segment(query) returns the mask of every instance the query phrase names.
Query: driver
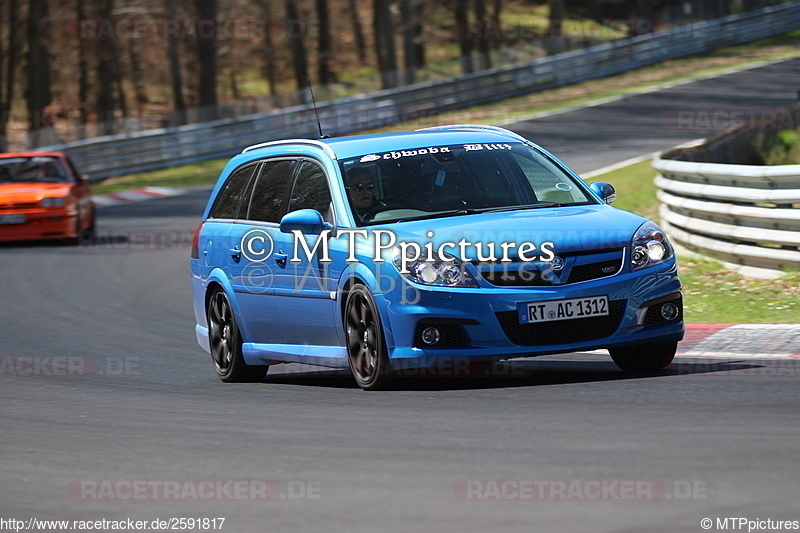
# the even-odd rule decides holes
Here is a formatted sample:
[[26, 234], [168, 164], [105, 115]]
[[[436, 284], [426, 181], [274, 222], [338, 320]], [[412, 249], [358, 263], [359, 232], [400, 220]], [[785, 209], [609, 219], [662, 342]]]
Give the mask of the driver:
[[346, 188], [353, 207], [359, 218], [363, 218], [371, 209], [381, 205], [374, 195], [374, 186], [371, 174], [365, 167], [357, 167], [347, 171]]

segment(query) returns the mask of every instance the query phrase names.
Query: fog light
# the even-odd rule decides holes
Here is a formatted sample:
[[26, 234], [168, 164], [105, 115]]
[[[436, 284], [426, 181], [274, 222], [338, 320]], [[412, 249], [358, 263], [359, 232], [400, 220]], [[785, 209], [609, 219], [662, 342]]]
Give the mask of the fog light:
[[661, 310], [661, 316], [666, 320], [671, 321], [676, 319], [679, 315], [679, 309], [677, 305], [671, 302], [669, 302], [662, 305]]
[[422, 332], [421, 338], [425, 344], [430, 345], [434, 345], [438, 343], [441, 337], [439, 330], [435, 327], [426, 327]]

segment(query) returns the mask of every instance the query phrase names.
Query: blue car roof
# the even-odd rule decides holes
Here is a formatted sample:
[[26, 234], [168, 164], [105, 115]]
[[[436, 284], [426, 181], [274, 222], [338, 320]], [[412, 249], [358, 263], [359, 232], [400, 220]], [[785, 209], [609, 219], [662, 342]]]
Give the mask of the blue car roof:
[[386, 152], [394, 150], [410, 149], [431, 146], [438, 146], [467, 143], [489, 143], [518, 142], [522, 140], [512, 136], [486, 130], [421, 130], [421, 131], [362, 135], [347, 137], [326, 139], [322, 141], [331, 147], [339, 159], [344, 159], [372, 152]]
[[323, 144], [330, 148], [336, 159], [345, 159], [369, 153], [380, 153], [389, 151], [458, 144], [489, 143], [530, 142], [509, 131], [498, 128], [475, 126], [449, 126], [451, 127], [421, 130], [409, 132], [384, 133], [349, 136], [316, 140], [286, 140], [249, 147], [245, 151], [254, 151], [264, 148], [273, 147], [279, 144], [286, 146], [294, 144], [314, 144], [323, 149]]

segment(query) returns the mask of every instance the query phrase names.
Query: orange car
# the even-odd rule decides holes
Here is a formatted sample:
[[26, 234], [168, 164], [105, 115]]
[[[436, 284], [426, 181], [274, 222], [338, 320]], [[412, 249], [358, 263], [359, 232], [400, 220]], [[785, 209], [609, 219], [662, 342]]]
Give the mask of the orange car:
[[59, 152], [0, 153], [0, 242], [46, 239], [62, 239], [69, 243], [76, 243], [83, 238], [90, 238], [94, 235], [95, 223], [95, 210], [86, 176], [80, 175], [66, 154]]

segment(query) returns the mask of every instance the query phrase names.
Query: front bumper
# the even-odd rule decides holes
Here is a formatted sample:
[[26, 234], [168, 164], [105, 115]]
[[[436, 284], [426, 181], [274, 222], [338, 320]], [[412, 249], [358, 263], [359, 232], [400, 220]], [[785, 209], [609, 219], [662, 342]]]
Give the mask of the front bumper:
[[24, 216], [24, 223], [0, 224], [0, 242], [9, 242], [76, 237], [76, 222], [77, 212], [73, 210], [62, 210], [38, 211], [28, 211], [17, 213], [2, 212], [3, 215]]
[[[412, 292], [407, 288], [382, 295], [389, 355], [394, 368], [412, 368], [423, 367], [449, 360], [491, 360], [680, 341], [684, 336], [681, 290], [676, 263], [672, 261], [643, 271], [622, 273], [603, 279], [558, 286], [538, 287], [499, 287], [483, 285], [472, 289], [437, 288], [415, 286]], [[555, 321], [537, 324], [520, 324], [518, 316], [518, 305], [530, 302], [593, 297], [607, 295], [611, 309], [608, 316]], [[442, 333], [440, 342], [431, 347], [420, 341], [422, 328], [436, 326]], [[666, 302], [673, 302], [681, 311], [672, 321], [660, 317], [660, 306]]]

